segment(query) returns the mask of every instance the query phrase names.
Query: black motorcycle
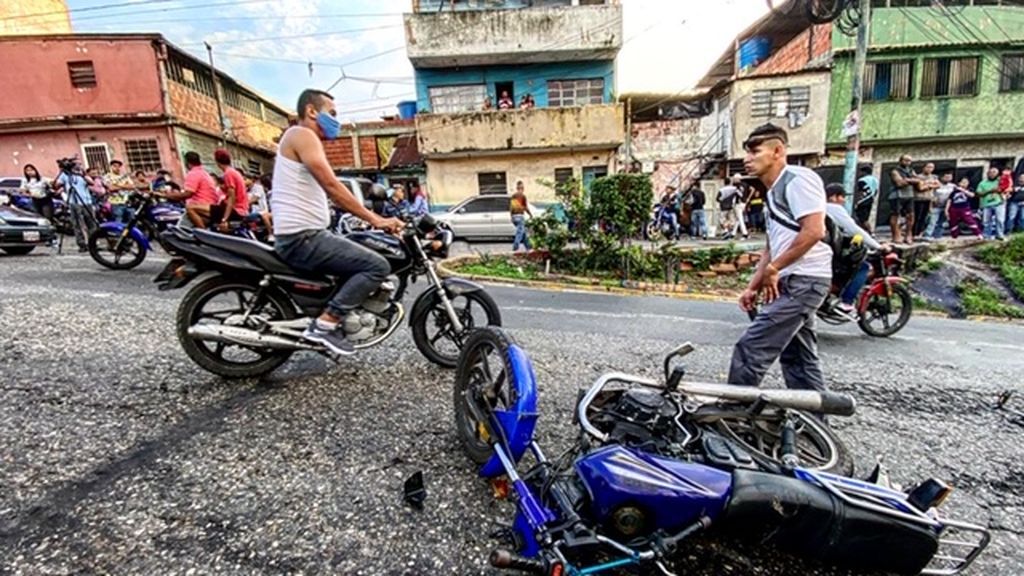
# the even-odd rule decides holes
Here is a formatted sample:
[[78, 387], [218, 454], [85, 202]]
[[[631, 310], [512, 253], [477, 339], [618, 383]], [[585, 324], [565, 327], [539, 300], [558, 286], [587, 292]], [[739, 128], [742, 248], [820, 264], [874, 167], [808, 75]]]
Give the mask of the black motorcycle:
[[[301, 334], [348, 278], [319, 276], [295, 270], [283, 261], [271, 247], [252, 240], [197, 229], [190, 233], [177, 229], [163, 233], [161, 245], [175, 257], [155, 279], [161, 290], [180, 288], [198, 278], [177, 308], [177, 335], [188, 356], [206, 370], [227, 378], [255, 377], [269, 373], [285, 362], [298, 349], [330, 354], [322, 345], [305, 340]], [[400, 238], [379, 231], [353, 232], [346, 237], [384, 256], [391, 265], [391, 276], [362, 306], [346, 315], [340, 327], [357, 350], [376, 345], [390, 337], [406, 315], [401, 302], [411, 281], [426, 275], [430, 286], [418, 296], [408, 317], [415, 345], [428, 360], [443, 367], [454, 368], [465, 339], [474, 327], [502, 324], [498, 306], [480, 285], [457, 278], [440, 279], [433, 260], [446, 258], [454, 237], [452, 231], [428, 215], [408, 223]]]

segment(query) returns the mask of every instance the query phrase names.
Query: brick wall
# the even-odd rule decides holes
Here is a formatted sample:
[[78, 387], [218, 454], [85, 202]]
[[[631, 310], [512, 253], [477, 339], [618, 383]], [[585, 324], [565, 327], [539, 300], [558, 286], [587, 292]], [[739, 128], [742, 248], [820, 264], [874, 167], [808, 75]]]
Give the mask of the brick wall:
[[359, 141], [360, 157], [363, 168], [372, 168], [376, 169], [380, 167], [380, 162], [378, 158], [377, 149], [376, 137], [370, 136], [360, 136]]
[[355, 167], [352, 142], [351, 138], [343, 137], [336, 140], [323, 142], [327, 159], [332, 168], [336, 170], [341, 169], [349, 169]]
[[701, 130], [701, 118], [695, 119], [667, 120], [648, 122], [637, 122], [632, 124], [632, 155], [641, 162], [652, 161], [673, 161], [680, 160], [696, 152], [703, 142]]
[[[210, 97], [172, 81], [168, 81], [168, 91], [170, 98], [172, 115], [192, 128], [213, 134], [220, 133], [216, 99]], [[235, 140], [244, 145], [270, 151], [277, 150], [275, 141], [281, 134], [284, 129], [225, 105], [224, 110], [225, 117], [230, 120], [231, 139]]]
[[831, 51], [831, 24], [815, 25], [806, 30], [773, 54], [751, 72], [757, 75], [780, 74], [802, 71], [808, 64], [820, 62], [827, 58]]

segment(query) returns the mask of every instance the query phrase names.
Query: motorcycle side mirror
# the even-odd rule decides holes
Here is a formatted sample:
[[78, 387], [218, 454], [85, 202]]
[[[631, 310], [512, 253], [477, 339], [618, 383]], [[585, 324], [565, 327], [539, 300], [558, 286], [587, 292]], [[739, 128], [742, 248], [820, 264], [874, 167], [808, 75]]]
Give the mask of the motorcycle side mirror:
[[[674, 359], [683, 357], [695, 351], [695, 347], [691, 342], [686, 342], [668, 353], [664, 360], [664, 373], [666, 384], [672, 378], [671, 364]], [[678, 387], [678, 380], [676, 384]]]

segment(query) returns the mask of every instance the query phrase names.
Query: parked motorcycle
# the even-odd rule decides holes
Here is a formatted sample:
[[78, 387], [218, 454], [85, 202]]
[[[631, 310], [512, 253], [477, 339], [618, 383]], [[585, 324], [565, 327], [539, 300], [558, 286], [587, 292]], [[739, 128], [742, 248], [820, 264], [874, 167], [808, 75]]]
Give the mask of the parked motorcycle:
[[[646, 565], [672, 576], [673, 562], [689, 538], [699, 533], [743, 539], [839, 567], [902, 574], [956, 575], [968, 568], [987, 546], [990, 536], [986, 528], [946, 518], [938, 509], [952, 489], [932, 478], [904, 491], [890, 485], [878, 471], [868, 480], [854, 479], [802, 466], [805, 451], [799, 430], [810, 422], [804, 412], [851, 416], [855, 403], [846, 395], [683, 382], [686, 370], [672, 362], [694, 349], [686, 344], [666, 356], [664, 383], [619, 373], [602, 375], [582, 396], [575, 413], [581, 428], [580, 440], [562, 457], [550, 461], [533, 438], [537, 417], [537, 382], [528, 355], [499, 329], [477, 329], [465, 343], [459, 362], [454, 389], [456, 431], [470, 459], [481, 466], [480, 475], [512, 491], [518, 510], [503, 547], [493, 551], [489, 561], [494, 567], [547, 575], [590, 575]], [[766, 456], [763, 445], [749, 446], [692, 417], [705, 405], [757, 415], [767, 410], [777, 413], [782, 423], [767, 467], [755, 454]], [[529, 450], [537, 463], [521, 476], [517, 465]]]
[[[52, 200], [53, 204], [53, 214], [51, 219], [51, 223], [58, 234], [67, 235], [74, 234], [74, 226], [67, 203], [58, 195], [54, 195]], [[35, 206], [30, 196], [22, 194], [15, 194], [8, 197], [8, 203], [16, 207], [30, 212], [37, 213]]]
[[[871, 268], [868, 284], [857, 297], [854, 314], [846, 314], [835, 305], [844, 286], [834, 282], [831, 293], [817, 312], [817, 317], [827, 324], [839, 325], [855, 321], [863, 332], [871, 336], [880, 337], [888, 337], [898, 332], [908, 323], [913, 311], [913, 300], [904, 278], [898, 275], [903, 262], [896, 253], [891, 252], [884, 254], [876, 252], [867, 255], [867, 261]], [[758, 309], [747, 312], [751, 320], [757, 317]]]
[[93, 260], [105, 267], [120, 270], [126, 270], [139, 266], [144, 260], [147, 252], [152, 250], [151, 241], [160, 233], [177, 224], [185, 212], [178, 205], [167, 203], [157, 203], [158, 197], [149, 193], [133, 193], [129, 201], [132, 208], [131, 217], [126, 221], [111, 220], [101, 223], [88, 237], [88, 249]]
[[672, 220], [673, 212], [663, 204], [659, 204], [655, 206], [652, 218], [648, 221], [643, 230], [644, 239], [649, 241], [656, 242], [665, 239], [678, 240], [681, 234], [677, 234], [677, 229], [681, 230], [677, 219], [676, 226], [673, 226]]
[[[299, 349], [329, 354], [322, 345], [306, 341], [301, 334], [348, 278], [312, 275], [291, 268], [270, 247], [255, 241], [196, 229], [190, 235], [178, 229], [162, 234], [163, 246], [174, 258], [155, 280], [163, 290], [180, 288], [196, 280], [179, 305], [177, 316], [177, 335], [188, 357], [206, 370], [227, 378], [261, 376], [277, 368]], [[502, 323], [498, 306], [482, 286], [457, 278], [440, 279], [432, 260], [447, 257], [453, 238], [452, 231], [426, 216], [408, 223], [400, 238], [379, 231], [353, 232], [346, 237], [384, 256], [391, 265], [391, 276], [361, 307], [342, 319], [341, 327], [357, 350], [375, 346], [391, 336], [406, 314], [401, 302], [411, 281], [426, 275], [430, 286], [418, 296], [408, 316], [413, 339], [420, 352], [430, 361], [444, 367], [454, 367], [465, 339], [473, 328]]]

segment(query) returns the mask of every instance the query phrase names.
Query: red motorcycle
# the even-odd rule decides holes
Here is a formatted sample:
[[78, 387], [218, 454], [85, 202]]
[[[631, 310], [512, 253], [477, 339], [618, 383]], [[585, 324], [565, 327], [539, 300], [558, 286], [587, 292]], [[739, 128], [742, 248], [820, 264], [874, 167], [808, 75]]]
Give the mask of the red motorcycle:
[[[886, 253], [874, 252], [867, 255], [866, 260], [871, 267], [867, 284], [857, 297], [853, 313], [847, 313], [837, 306], [838, 296], [844, 289], [846, 282], [842, 281], [833, 283], [831, 294], [817, 311], [817, 316], [826, 324], [839, 325], [854, 321], [868, 335], [878, 337], [888, 337], [898, 332], [907, 324], [912, 314], [913, 301], [905, 279], [898, 275], [903, 262], [899, 255], [893, 252]], [[756, 317], [758, 309], [747, 312], [752, 320]]]

